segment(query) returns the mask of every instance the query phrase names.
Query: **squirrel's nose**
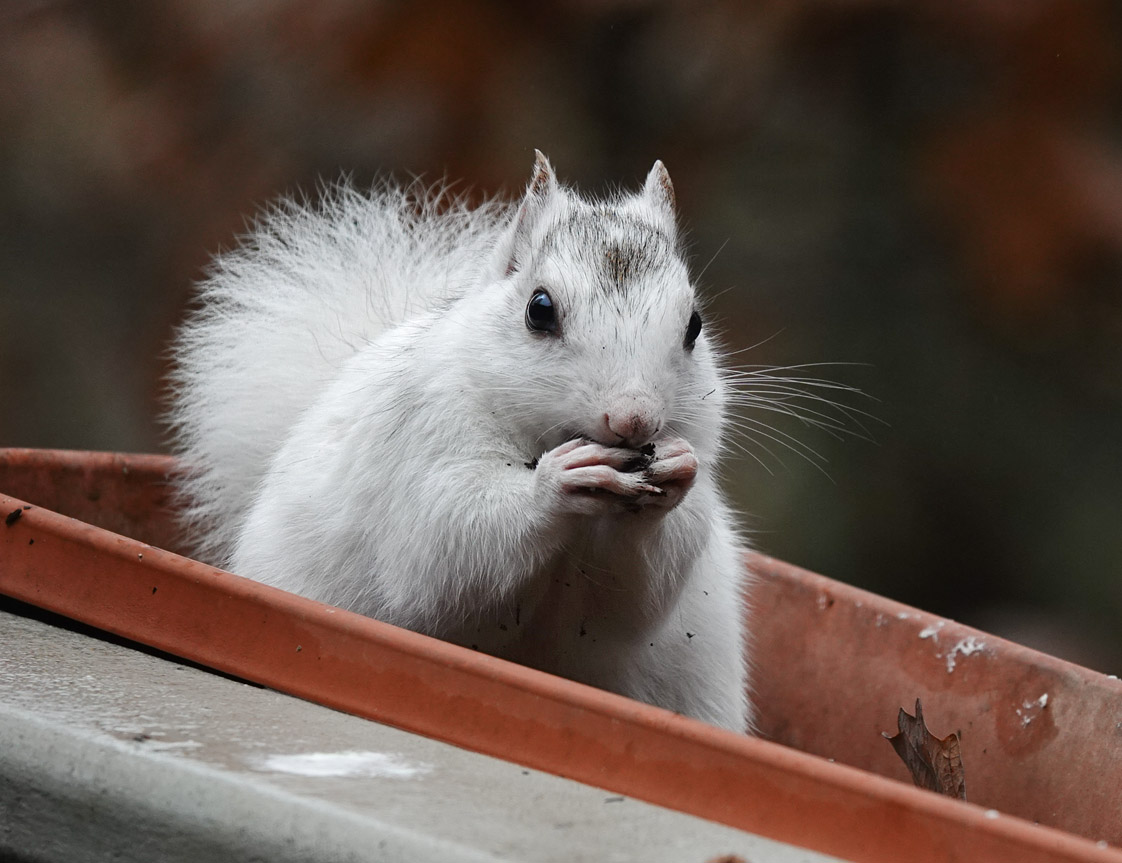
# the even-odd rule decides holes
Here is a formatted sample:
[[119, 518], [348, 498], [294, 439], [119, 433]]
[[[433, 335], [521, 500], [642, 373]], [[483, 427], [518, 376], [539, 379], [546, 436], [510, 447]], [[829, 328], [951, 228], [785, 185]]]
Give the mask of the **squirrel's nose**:
[[660, 419], [655, 411], [636, 401], [630, 400], [619, 409], [607, 411], [602, 417], [609, 439], [613, 436], [619, 438], [619, 446], [634, 448], [641, 446], [657, 434], [661, 426]]

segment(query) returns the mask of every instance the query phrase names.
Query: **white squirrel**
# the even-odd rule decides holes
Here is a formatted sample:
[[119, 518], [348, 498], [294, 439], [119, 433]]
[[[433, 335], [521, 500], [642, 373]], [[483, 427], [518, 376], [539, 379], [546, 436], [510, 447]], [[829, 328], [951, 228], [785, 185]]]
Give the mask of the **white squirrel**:
[[641, 193], [592, 202], [559, 184], [548, 160], [538, 151], [533, 178], [519, 206], [482, 205], [388, 183], [368, 196], [343, 185], [316, 208], [288, 202], [266, 213], [243, 248], [218, 256], [200, 290], [200, 305], [176, 338], [171, 425], [188, 472], [182, 482], [186, 522], [201, 558], [258, 581], [739, 731], [751, 728], [746, 662], [743, 546], [716, 477], [731, 383], [705, 330], [681, 248], [671, 179], [661, 161], [653, 165]]

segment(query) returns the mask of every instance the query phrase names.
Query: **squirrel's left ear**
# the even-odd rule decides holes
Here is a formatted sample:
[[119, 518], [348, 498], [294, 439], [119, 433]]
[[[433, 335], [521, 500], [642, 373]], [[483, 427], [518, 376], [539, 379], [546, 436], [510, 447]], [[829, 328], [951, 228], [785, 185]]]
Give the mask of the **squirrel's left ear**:
[[546, 198], [556, 190], [558, 184], [555, 173], [547, 157], [540, 150], [535, 149], [534, 175], [527, 191], [527, 197]]
[[663, 161], [657, 160], [646, 177], [643, 195], [646, 200], [673, 230], [676, 226], [676, 200], [672, 182]]
[[535, 150], [534, 173], [519, 208], [500, 241], [496, 253], [496, 277], [503, 278], [509, 276], [526, 264], [530, 257], [531, 240], [535, 224], [553, 196], [558, 193], [558, 184], [555, 173], [547, 157], [539, 150]]

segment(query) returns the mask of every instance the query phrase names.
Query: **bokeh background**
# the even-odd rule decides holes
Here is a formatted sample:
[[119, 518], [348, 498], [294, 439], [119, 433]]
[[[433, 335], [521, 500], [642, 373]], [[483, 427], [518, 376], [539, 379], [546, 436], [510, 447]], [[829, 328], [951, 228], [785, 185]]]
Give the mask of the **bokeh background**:
[[838, 438], [790, 423], [778, 425], [821, 456], [821, 464], [770, 443], [730, 465], [727, 481], [761, 549], [801, 565], [1107, 671], [1122, 670], [1122, 7], [1108, 0], [785, 0], [682, 2], [361, 2], [357, 0], [184, 0], [83, 3], [7, 0], [0, 7], [0, 445], [148, 451], [166, 449], [158, 419], [168, 339], [210, 254], [233, 243], [261, 202], [349, 174], [360, 187], [387, 173], [459, 178], [477, 194], [516, 194], [528, 180], [534, 146], [546, 150], [563, 178], [592, 193], [639, 184], [656, 157], [670, 167], [701, 283], [740, 363], [845, 363], [807, 371], [861, 389], [844, 402], [875, 416]]

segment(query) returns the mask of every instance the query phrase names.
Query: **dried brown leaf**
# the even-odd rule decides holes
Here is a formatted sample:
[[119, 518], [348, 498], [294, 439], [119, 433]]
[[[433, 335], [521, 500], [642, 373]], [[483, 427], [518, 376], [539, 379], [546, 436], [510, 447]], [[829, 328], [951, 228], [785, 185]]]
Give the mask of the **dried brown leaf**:
[[890, 737], [887, 733], [883, 733], [908, 768], [917, 786], [966, 801], [964, 766], [962, 762], [959, 733], [953, 733], [941, 739], [934, 736], [924, 722], [921, 702], [917, 697], [914, 717], [901, 708], [898, 715], [899, 734]]

